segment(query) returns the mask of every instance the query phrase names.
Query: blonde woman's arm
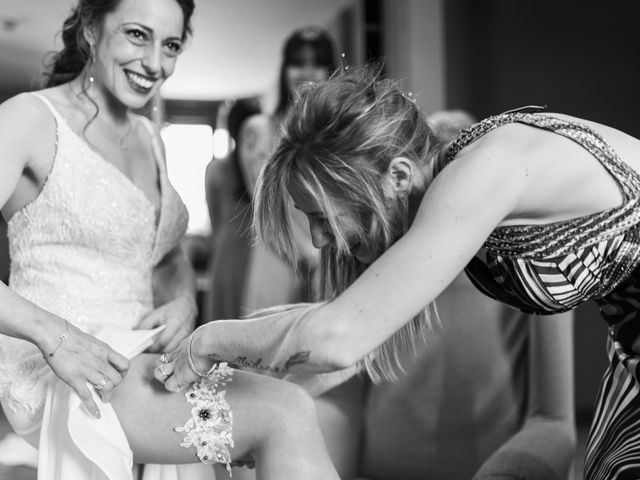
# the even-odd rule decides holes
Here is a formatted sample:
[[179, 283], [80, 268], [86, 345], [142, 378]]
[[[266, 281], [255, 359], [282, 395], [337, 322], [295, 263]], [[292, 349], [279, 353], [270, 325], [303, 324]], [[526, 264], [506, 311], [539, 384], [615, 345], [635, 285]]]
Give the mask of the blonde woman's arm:
[[[198, 329], [192, 338], [192, 352], [198, 371], [205, 370], [214, 362], [224, 360], [240, 366], [246, 365], [272, 371], [295, 373], [321, 373], [349, 368], [356, 364], [429, 304], [456, 276], [479, 249], [492, 230], [516, 208], [526, 175], [522, 164], [512, 160], [511, 152], [495, 152], [477, 158], [459, 158], [445, 169], [431, 185], [424, 198], [416, 218], [408, 232], [377, 260], [341, 295], [334, 300], [310, 309], [293, 309], [252, 320], [215, 322]], [[188, 342], [184, 342], [174, 357], [178, 363], [174, 374], [166, 383], [167, 388], [175, 389], [194, 378], [188, 364]]]

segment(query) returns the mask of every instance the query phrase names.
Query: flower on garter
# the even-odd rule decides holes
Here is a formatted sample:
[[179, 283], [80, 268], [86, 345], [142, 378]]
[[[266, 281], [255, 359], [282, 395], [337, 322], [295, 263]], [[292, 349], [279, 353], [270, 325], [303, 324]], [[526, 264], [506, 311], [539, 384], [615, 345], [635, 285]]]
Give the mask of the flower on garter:
[[208, 400], [212, 401], [217, 397], [216, 389], [224, 386], [232, 380], [233, 373], [233, 369], [229, 367], [227, 363], [223, 362], [213, 366], [210, 374], [193, 383], [192, 388], [185, 393], [186, 398], [189, 403], [194, 404], [202, 400]]
[[233, 440], [230, 432], [226, 431], [216, 433], [214, 432], [201, 432], [193, 436], [193, 444], [196, 448], [198, 458], [204, 463], [212, 464], [215, 463], [222, 463], [227, 464], [231, 463], [231, 456], [228, 447], [233, 447]]
[[221, 363], [214, 365], [207, 376], [202, 379], [216, 388], [224, 386], [232, 380], [233, 373], [233, 369], [225, 362], [221, 362]]
[[177, 427], [175, 431], [194, 431], [207, 430], [212, 428], [216, 428], [222, 425], [231, 427], [231, 412], [228, 404], [225, 398], [225, 391], [216, 393], [213, 398], [209, 398], [205, 395], [200, 395], [203, 391], [197, 391], [194, 399], [189, 400], [194, 406], [191, 410], [191, 417], [186, 423], [184, 427]]
[[217, 385], [210, 382], [205, 377], [201, 381], [195, 382], [190, 389], [185, 392], [185, 397], [188, 403], [195, 405], [205, 402], [215, 402], [219, 400], [224, 401], [224, 397], [225, 391], [216, 392]]
[[196, 455], [204, 464], [224, 463], [230, 472], [231, 455], [228, 447], [234, 447], [232, 432], [232, 412], [225, 398], [226, 390], [217, 392], [214, 385], [206, 378], [199, 382], [195, 382], [185, 395], [189, 403], [193, 405], [191, 416], [183, 427], [176, 427], [174, 431], [186, 433], [180, 445], [186, 448], [193, 446], [196, 448]]

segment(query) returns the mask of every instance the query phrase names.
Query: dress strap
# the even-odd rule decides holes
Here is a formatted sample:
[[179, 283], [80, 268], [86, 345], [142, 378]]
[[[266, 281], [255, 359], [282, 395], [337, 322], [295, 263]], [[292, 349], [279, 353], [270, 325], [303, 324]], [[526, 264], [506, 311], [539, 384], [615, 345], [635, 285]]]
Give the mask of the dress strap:
[[38, 98], [45, 104], [52, 114], [58, 123], [64, 122], [64, 118], [62, 116], [49, 100], [43, 95], [39, 93], [35, 92], [31, 92], [32, 95]]

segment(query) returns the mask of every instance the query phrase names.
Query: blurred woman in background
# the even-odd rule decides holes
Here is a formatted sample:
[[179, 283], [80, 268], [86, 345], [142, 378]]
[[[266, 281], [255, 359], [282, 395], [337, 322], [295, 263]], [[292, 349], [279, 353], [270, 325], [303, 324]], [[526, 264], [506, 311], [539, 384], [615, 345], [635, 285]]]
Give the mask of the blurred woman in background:
[[[208, 200], [212, 224], [214, 238], [233, 238], [233, 242], [215, 243], [213, 253], [212, 285], [208, 297], [210, 310], [205, 310], [204, 321], [244, 316], [256, 310], [279, 304], [313, 300], [318, 288], [318, 252], [313, 246], [305, 215], [293, 208], [288, 211], [290, 225], [301, 259], [295, 266], [290, 260], [276, 253], [259, 239], [251, 239], [250, 224], [253, 212], [251, 208], [243, 209], [247, 201], [251, 201], [259, 172], [272, 152], [279, 138], [281, 122], [299, 87], [328, 78], [336, 66], [335, 45], [329, 33], [320, 27], [309, 26], [293, 31], [285, 40], [279, 74], [277, 106], [272, 114], [262, 113], [252, 115], [243, 122], [237, 135], [237, 144], [233, 157], [240, 165], [242, 176], [240, 180], [249, 196], [237, 195], [233, 202], [223, 202], [233, 208], [233, 217], [225, 216], [225, 207], [215, 201], [222, 192], [239, 183], [229, 161], [213, 160], [207, 172]], [[355, 378], [339, 386], [332, 381], [321, 387], [317, 384], [308, 389], [315, 398], [323, 434], [332, 459], [341, 477], [348, 478], [356, 472], [358, 442], [361, 421], [360, 408], [363, 396], [361, 379]], [[230, 112], [229, 131], [246, 108], [234, 109]], [[234, 469], [234, 478], [252, 478], [255, 473], [244, 469]], [[212, 175], [222, 173], [216, 181]], [[252, 240], [248, 253], [246, 248]]]
[[[245, 121], [241, 129], [241, 140], [238, 146], [243, 176], [248, 191], [252, 196], [259, 172], [276, 145], [279, 135], [281, 122], [293, 98], [294, 92], [299, 86], [328, 78], [336, 66], [334, 42], [324, 29], [310, 26], [295, 31], [288, 36], [283, 48], [278, 87], [279, 95], [274, 114], [254, 115]], [[318, 259], [318, 255], [311, 242], [304, 215], [291, 210], [291, 223], [297, 247], [301, 254], [301, 260], [295, 268], [290, 259], [282, 258], [258, 240], [253, 245], [241, 307], [247, 313], [262, 308], [287, 303], [310, 300], [313, 296], [314, 280]]]
[[251, 223], [252, 219], [251, 196], [244, 181], [241, 167], [239, 145], [242, 141], [239, 128], [248, 117], [260, 113], [259, 103], [251, 99], [240, 99], [235, 102], [228, 113], [227, 124], [232, 148], [225, 158], [212, 160], [207, 167], [205, 177], [205, 191], [211, 228], [207, 267], [209, 284], [204, 296], [203, 309], [201, 317], [204, 322], [227, 318], [239, 318], [245, 313], [242, 308], [243, 291], [247, 281], [248, 264], [251, 252]]

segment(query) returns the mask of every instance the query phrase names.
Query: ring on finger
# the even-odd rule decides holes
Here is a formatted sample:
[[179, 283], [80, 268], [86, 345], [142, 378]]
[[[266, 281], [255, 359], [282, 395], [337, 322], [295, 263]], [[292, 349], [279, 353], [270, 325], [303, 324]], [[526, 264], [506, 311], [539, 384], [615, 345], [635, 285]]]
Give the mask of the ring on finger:
[[100, 381], [96, 384], [93, 386], [97, 389], [103, 389], [107, 384], [108, 380], [103, 376]]
[[169, 363], [169, 360], [166, 352], [160, 356], [159, 361], [162, 365], [163, 364]]
[[169, 375], [168, 373], [164, 371], [164, 369], [165, 363], [160, 363], [158, 366], [159, 371], [166, 377], [170, 376]]

